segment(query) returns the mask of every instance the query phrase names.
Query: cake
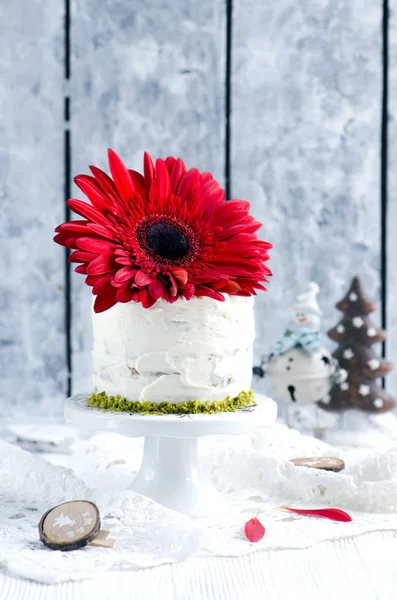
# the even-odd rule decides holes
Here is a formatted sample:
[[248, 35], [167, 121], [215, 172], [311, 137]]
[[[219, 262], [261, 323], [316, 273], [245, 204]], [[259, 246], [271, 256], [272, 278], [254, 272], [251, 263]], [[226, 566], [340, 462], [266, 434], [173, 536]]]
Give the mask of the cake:
[[201, 173], [196, 169], [187, 170], [182, 160], [169, 157], [154, 163], [146, 153], [144, 159], [144, 175], [128, 169], [113, 151], [109, 150], [110, 177], [98, 168], [90, 167], [93, 176], [79, 175], [74, 180], [91, 203], [70, 199], [67, 205], [84, 219], [64, 223], [57, 227], [55, 241], [72, 250], [69, 261], [79, 263], [75, 270], [85, 276], [94, 296], [92, 319], [93, 331], [93, 393], [87, 400], [88, 404], [104, 409], [157, 414], [230, 411], [245, 407], [255, 403], [251, 385], [254, 326], [254, 296], [271, 273], [265, 264], [271, 245], [259, 239], [256, 233], [260, 226], [249, 213], [249, 202], [237, 200], [225, 201], [225, 193], [209, 173]]

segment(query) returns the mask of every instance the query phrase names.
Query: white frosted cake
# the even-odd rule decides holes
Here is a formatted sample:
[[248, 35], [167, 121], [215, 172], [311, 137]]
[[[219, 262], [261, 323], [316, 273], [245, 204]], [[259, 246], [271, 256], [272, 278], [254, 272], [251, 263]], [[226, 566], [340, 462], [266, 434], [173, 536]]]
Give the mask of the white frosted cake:
[[206, 401], [223, 401], [227, 396], [236, 397], [244, 390], [250, 390], [251, 384], [254, 332], [253, 297], [240, 297], [226, 296], [223, 302], [204, 297], [181, 300], [173, 304], [160, 300], [152, 308], [144, 309], [140, 303], [119, 304], [100, 314], [93, 313], [93, 383], [95, 392], [104, 392], [109, 396], [119, 395], [131, 401], [184, 403], [191, 400]]
[[128, 169], [114, 151], [108, 150], [111, 177], [99, 168], [90, 166], [92, 175], [78, 175], [74, 180], [89, 201], [69, 199], [67, 206], [84, 219], [65, 222], [57, 227], [55, 241], [72, 251], [68, 260], [78, 264], [75, 271], [83, 275], [95, 298], [93, 306], [93, 392], [87, 400], [88, 405], [107, 410], [159, 414], [179, 414], [228, 412], [248, 407], [255, 403], [251, 385], [254, 327], [253, 298], [271, 273], [265, 264], [271, 244], [259, 239], [256, 233], [261, 226], [249, 213], [250, 204], [242, 200], [225, 200], [225, 193], [210, 173], [186, 168], [182, 160], [171, 157], [154, 161], [145, 152], [143, 174]]

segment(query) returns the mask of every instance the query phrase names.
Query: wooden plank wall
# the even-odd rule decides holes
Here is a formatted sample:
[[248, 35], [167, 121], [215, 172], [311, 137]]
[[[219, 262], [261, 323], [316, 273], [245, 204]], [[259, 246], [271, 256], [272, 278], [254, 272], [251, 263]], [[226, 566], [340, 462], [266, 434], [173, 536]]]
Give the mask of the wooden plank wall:
[[319, 301], [324, 312], [324, 328], [332, 327], [340, 317], [333, 306], [344, 294], [354, 273], [360, 274], [370, 295], [380, 299], [380, 230], [381, 224], [380, 183], [380, 138], [382, 83], [382, 7], [380, 2], [358, 0], [348, 3], [343, 0], [309, 0], [302, 2], [287, 0], [277, 3], [258, 2], [254, 0], [234, 0], [233, 39], [232, 150], [232, 191], [234, 196], [250, 198], [259, 221], [264, 223], [264, 236], [273, 242], [272, 263], [273, 276], [269, 293], [258, 296], [256, 361], [265, 353], [284, 331], [283, 309], [306, 282], [314, 280], [321, 286]]
[[[382, 303], [374, 319], [380, 324], [383, 316], [389, 327], [388, 357], [397, 361], [397, 274], [392, 261], [397, 249], [393, 223], [397, 221], [396, 177], [397, 51], [396, 0], [390, 0], [389, 45], [389, 73], [383, 44], [387, 33], [381, 22], [386, 12], [384, 0], [286, 0], [276, 3], [245, 0], [167, 2], [163, 0], [66, 0], [50, 3], [4, 0], [0, 10], [0, 88], [0, 198], [3, 241], [0, 257], [0, 375], [3, 393], [2, 407], [10, 403], [33, 407], [59, 407], [68, 389], [68, 365], [71, 369], [71, 390], [78, 391], [90, 389], [90, 291], [70, 266], [65, 273], [65, 253], [51, 242], [53, 227], [64, 219], [64, 192], [81, 197], [71, 178], [94, 164], [106, 169], [106, 149], [112, 146], [131, 167], [141, 169], [144, 149], [156, 156], [181, 155], [187, 164], [211, 171], [233, 196], [251, 200], [255, 215], [264, 223], [263, 236], [273, 242], [272, 265], [274, 276], [268, 293], [258, 296], [256, 364], [283, 331], [283, 309], [310, 278], [320, 284], [325, 329], [339, 318], [334, 306], [355, 273], [362, 276], [369, 294]], [[381, 119], [385, 96], [384, 74], [388, 75], [389, 124]], [[397, 387], [397, 371], [385, 381], [390, 390]], [[66, 98], [69, 105], [66, 139], [64, 107]], [[385, 168], [386, 132], [388, 136], [388, 172]]]
[[67, 366], [65, 342], [65, 303], [64, 276], [65, 256], [63, 250], [55, 247], [52, 241], [54, 226], [64, 218], [63, 192], [64, 188], [63, 121], [64, 85], [64, 5], [59, 2], [43, 2], [39, 0], [2, 0], [0, 8], [0, 220], [1, 241], [0, 264], [0, 411], [6, 417], [11, 413], [24, 411], [26, 407], [40, 407], [47, 414], [59, 412], [60, 403], [67, 390]]
[[397, 268], [396, 264], [397, 254], [397, 0], [389, 0], [388, 24], [385, 29], [388, 33], [387, 54], [387, 124], [385, 145], [387, 152], [383, 154], [387, 169], [387, 178], [385, 182], [385, 202], [386, 242], [384, 251], [387, 304], [385, 308], [388, 336], [386, 343], [386, 354], [395, 363], [395, 370], [390, 373], [386, 380], [386, 387], [397, 398]]

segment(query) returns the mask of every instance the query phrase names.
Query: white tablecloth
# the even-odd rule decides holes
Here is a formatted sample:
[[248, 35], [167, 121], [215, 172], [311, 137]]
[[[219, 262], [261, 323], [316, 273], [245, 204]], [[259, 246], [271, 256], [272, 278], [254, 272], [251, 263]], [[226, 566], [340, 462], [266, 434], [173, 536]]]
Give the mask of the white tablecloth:
[[188, 562], [136, 571], [112, 572], [103, 573], [92, 580], [51, 585], [46, 585], [0, 574], [0, 600], [206, 600], [397, 600], [397, 532], [378, 532], [333, 542], [323, 542], [310, 549], [257, 552], [245, 557], [231, 558], [192, 559]]
[[[237, 552], [213, 552], [214, 556], [191, 556], [186, 561], [133, 570], [134, 565], [146, 566], [136, 561], [115, 560], [108, 569], [122, 565], [124, 570], [96, 569], [95, 578], [70, 581], [73, 577], [59, 577], [64, 583], [49, 585], [38, 581], [52, 580], [35, 571], [34, 561], [29, 564], [34, 569], [18, 568], [20, 555], [18, 547], [7, 539], [7, 503], [2, 514], [5, 530], [0, 529], [0, 545], [5, 551], [0, 566], [12, 566], [13, 573], [0, 570], [0, 600], [127, 600], [295, 600], [397, 600], [397, 573], [396, 466], [397, 452], [396, 437], [383, 434], [373, 439], [376, 452], [367, 459], [363, 442], [369, 440], [369, 425], [348, 438], [357, 442], [357, 458], [354, 449], [346, 453], [347, 469], [340, 475], [315, 472], [316, 486], [312, 485], [313, 472], [285, 465], [282, 459], [292, 456], [329, 455], [330, 446], [279, 426], [245, 439], [234, 439], [230, 450], [223, 437], [219, 449], [215, 439], [203, 444], [202, 450], [211, 450], [207, 457], [204, 451], [204, 463], [217, 464], [216, 477], [226, 476], [230, 461], [239, 483], [250, 475], [249, 466], [254, 476], [264, 470], [266, 476], [261, 485], [261, 493], [269, 492], [272, 502], [281, 492], [274, 486], [282, 475], [282, 492], [293, 502], [300, 498], [301, 477], [307, 478], [304, 488], [314, 493], [322, 482], [326, 490], [323, 502], [349, 509], [369, 511], [367, 529], [374, 531], [353, 536], [338, 527], [339, 535], [329, 535], [329, 541], [321, 541], [321, 534], [297, 546], [276, 534], [278, 549], [273, 545], [271, 524], [276, 518], [276, 512], [267, 517], [267, 546], [242, 556]], [[100, 434], [92, 439], [72, 442], [73, 454], [47, 455], [50, 462], [72, 468], [94, 488], [99, 479], [109, 485], [113, 495], [136, 468], [134, 461], [139, 465], [140, 457], [131, 440], [108, 434]], [[4, 447], [0, 462], [4, 489], [15, 499], [31, 490], [30, 503], [34, 503], [35, 495], [50, 505], [64, 500], [62, 490], [73, 496], [74, 486], [85, 486], [72, 471], [59, 471], [36, 455], [19, 455], [19, 449], [6, 448], [2, 441]], [[51, 426], [49, 432], [46, 427], [19, 427], [7, 435], [26, 439], [55, 441], [58, 449], [62, 448], [70, 433]], [[27, 519], [18, 521], [11, 510], [9, 517], [17, 531], [24, 527], [23, 539], [36, 539], [36, 534], [29, 529]], [[50, 570], [49, 559], [43, 554], [42, 568]], [[163, 536], [167, 537], [168, 523], [162, 516]], [[300, 534], [300, 540], [313, 523], [310, 519]], [[54, 485], [61, 498], [52, 498]], [[310, 498], [303, 501], [319, 503], [320, 498]], [[15, 548], [13, 559], [9, 559], [11, 546]], [[377, 510], [384, 511], [385, 524]], [[15, 577], [15, 573], [25, 574], [25, 579]], [[132, 528], [135, 539], [130, 541], [136, 543], [136, 528]], [[236, 469], [240, 460], [244, 471]], [[359, 524], [361, 517], [355, 517], [353, 523]], [[31, 486], [27, 487], [26, 468]], [[325, 524], [320, 520], [316, 532]], [[270, 471], [274, 460], [277, 470]], [[365, 440], [358, 437], [361, 432], [365, 433]], [[222, 448], [225, 455], [221, 462]]]

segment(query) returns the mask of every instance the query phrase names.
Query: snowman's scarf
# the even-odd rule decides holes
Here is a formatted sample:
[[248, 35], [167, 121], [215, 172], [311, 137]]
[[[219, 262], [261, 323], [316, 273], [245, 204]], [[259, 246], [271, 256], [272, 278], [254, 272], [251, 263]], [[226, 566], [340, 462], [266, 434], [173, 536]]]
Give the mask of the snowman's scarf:
[[312, 354], [320, 349], [320, 331], [312, 328], [302, 328], [302, 327], [296, 330], [287, 329], [284, 334], [283, 338], [278, 341], [275, 346], [272, 353], [275, 355], [282, 355], [294, 348], [301, 347]]

